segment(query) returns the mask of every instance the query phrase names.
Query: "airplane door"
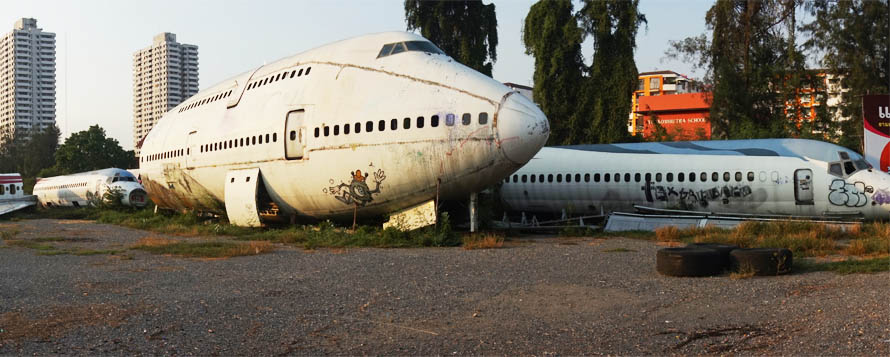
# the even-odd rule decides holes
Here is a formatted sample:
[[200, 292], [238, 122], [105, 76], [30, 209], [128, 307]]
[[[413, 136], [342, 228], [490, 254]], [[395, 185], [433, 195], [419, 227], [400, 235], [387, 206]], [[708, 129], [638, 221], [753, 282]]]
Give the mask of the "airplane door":
[[190, 169], [194, 167], [194, 158], [197, 153], [196, 151], [197, 147], [196, 143], [196, 139], [195, 139], [197, 131], [191, 131], [188, 135], [186, 143], [187, 150], [186, 155], [186, 168]]
[[306, 139], [305, 130], [302, 125], [305, 115], [305, 111], [301, 109], [289, 112], [286, 119], [285, 133], [284, 134], [285, 142], [286, 158], [290, 160], [295, 159], [301, 159], [303, 156], [303, 152], [306, 145]]
[[794, 172], [795, 194], [796, 205], [814, 205], [813, 178], [812, 171], [809, 169], [799, 169]]

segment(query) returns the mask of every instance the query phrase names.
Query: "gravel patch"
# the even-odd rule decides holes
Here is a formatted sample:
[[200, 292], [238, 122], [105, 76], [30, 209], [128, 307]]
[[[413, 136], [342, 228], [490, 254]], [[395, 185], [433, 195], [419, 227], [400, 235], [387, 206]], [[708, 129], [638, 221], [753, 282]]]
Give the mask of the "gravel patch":
[[124, 253], [87, 256], [64, 255], [42, 256], [32, 249], [0, 245], [0, 354], [173, 354], [182, 355], [283, 354], [408, 354], [412, 355], [477, 354], [609, 354], [752, 355], [775, 354], [816, 355], [890, 355], [890, 273], [845, 275], [823, 272], [734, 280], [727, 276], [676, 279], [655, 273], [655, 242], [626, 239], [526, 239], [510, 242], [503, 249], [465, 250], [458, 248], [394, 249], [324, 249], [309, 251], [282, 245], [270, 254], [224, 259], [185, 259], [126, 249], [146, 236], [187, 239], [86, 221], [28, 220], [0, 224], [1, 230], [19, 230], [16, 240], [43, 237], [84, 238], [55, 241], [49, 244], [88, 249], [120, 249]]

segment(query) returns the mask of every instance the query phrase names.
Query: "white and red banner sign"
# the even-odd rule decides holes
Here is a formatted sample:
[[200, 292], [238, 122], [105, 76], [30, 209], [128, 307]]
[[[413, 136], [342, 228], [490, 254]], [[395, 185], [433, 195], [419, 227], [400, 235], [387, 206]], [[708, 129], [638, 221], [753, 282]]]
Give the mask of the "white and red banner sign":
[[864, 138], [864, 155], [867, 161], [873, 166], [886, 173], [890, 167], [890, 95], [864, 95], [863, 100]]

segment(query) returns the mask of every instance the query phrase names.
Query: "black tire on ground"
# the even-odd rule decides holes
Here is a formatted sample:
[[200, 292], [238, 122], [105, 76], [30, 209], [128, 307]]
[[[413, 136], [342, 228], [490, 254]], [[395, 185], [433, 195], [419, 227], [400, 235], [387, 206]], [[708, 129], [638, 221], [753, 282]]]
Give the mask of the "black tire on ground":
[[719, 252], [712, 249], [696, 248], [665, 248], [658, 250], [657, 255], [656, 270], [663, 275], [672, 276], [711, 276], [720, 273], [721, 269]]
[[730, 252], [730, 259], [731, 269], [736, 272], [748, 272], [753, 271], [756, 276], [772, 276], [790, 273], [792, 269], [792, 253], [789, 249], [781, 248], [744, 248], [742, 249], [736, 249]]
[[721, 270], [726, 270], [730, 268], [730, 257], [729, 255], [732, 250], [740, 248], [739, 246], [726, 244], [712, 243], [692, 243], [687, 245], [687, 247], [692, 248], [699, 248], [712, 249], [717, 251], [720, 253], [721, 265]]

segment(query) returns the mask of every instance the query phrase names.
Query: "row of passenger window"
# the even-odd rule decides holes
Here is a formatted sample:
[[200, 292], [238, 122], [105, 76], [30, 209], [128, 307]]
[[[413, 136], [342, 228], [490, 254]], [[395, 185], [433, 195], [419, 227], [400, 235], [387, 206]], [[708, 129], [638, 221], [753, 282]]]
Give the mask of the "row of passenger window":
[[263, 134], [227, 140], [201, 145], [200, 152], [210, 152], [229, 149], [254, 145], [265, 144], [277, 142], [277, 133], [273, 133], [271, 134]]
[[185, 155], [188, 155], [190, 150], [187, 148], [185, 149], [181, 149], [173, 150], [162, 153], [153, 154], [147, 155], [140, 157], [140, 162], [149, 162], [159, 160], [172, 158], [181, 157]]
[[[645, 178], [645, 182], [654, 182], [659, 183], [663, 181], [670, 182], [674, 182], [675, 178], [677, 182], [696, 182], [697, 178], [701, 182], [708, 182], [708, 173], [702, 172], [697, 175], [695, 172], [684, 173], [655, 173], [653, 179], [653, 173], [646, 173], [644, 177], [641, 173], [632, 174], [628, 173], [620, 174], [621, 173], [605, 174], [596, 173], [591, 175], [590, 173], [583, 174], [583, 182], [590, 182], [592, 177], [593, 182], [622, 182], [622, 177], [624, 182], [640, 182]], [[573, 174], [540, 174], [524, 175], [513, 174], [512, 179], [513, 184], [520, 182], [525, 183], [529, 182], [534, 183], [550, 183], [554, 182], [561, 183], [564, 181], [568, 183], [575, 182], [582, 182], [582, 174], [577, 173]], [[722, 182], [729, 182], [733, 179], [737, 182], [742, 182], [744, 178], [742, 172], [736, 171], [734, 175], [729, 172], [722, 172]], [[719, 182], [721, 177], [717, 171], [710, 174], [710, 182]], [[746, 176], [748, 182], [753, 182], [755, 178], [754, 172], [749, 171]], [[509, 183], [511, 180], [508, 176], [504, 183]]]
[[[329, 136], [332, 134], [335, 136], [340, 135], [340, 125], [335, 125], [332, 127], [328, 126], [318, 127], [314, 128], [314, 137]], [[362, 133], [362, 123], [357, 122], [353, 125], [347, 124], [342, 125], [342, 135], [348, 135], [351, 131], [356, 134]], [[450, 113], [445, 115], [445, 126], [455, 126], [455, 115]], [[478, 123], [485, 126], [488, 122], [488, 113], [483, 112], [478, 114]], [[437, 127], [441, 124], [439, 115], [434, 115], [430, 117], [430, 127]], [[472, 121], [472, 115], [468, 113], [464, 113], [461, 119], [462, 125], [470, 125]], [[416, 128], [424, 128], [425, 124], [425, 118], [420, 115], [414, 122]], [[402, 120], [402, 129], [411, 129], [412, 125], [412, 119], [407, 117]], [[374, 121], [366, 121], [364, 127], [364, 132], [374, 132]], [[397, 130], [399, 127], [399, 119], [392, 118], [389, 123], [390, 130]], [[377, 125], [377, 131], [385, 131], [387, 127], [386, 120], [378, 120]]]
[[[35, 187], [34, 191], [54, 190], [63, 189], [75, 188], [82, 187], [86, 187], [88, 183], [84, 182], [81, 182], [83, 183], [77, 183], [60, 185], [46, 186]], [[13, 190], [12, 186], [10, 189]]]
[[206, 104], [214, 102], [220, 99], [226, 98], [230, 96], [233, 90], [226, 91], [228, 92], [219, 93], [215, 95], [189, 104], [179, 109], [180, 113], [197, 107]]
[[[16, 185], [14, 184], [9, 184], [8, 187], [9, 193], [11, 195], [15, 194], [16, 192]], [[0, 185], [0, 195], [5, 194], [6, 188], [7, 186], [5, 185]]]
[[248, 85], [247, 89], [248, 91], [256, 88], [282, 79], [300, 77], [304, 75], [309, 75], [312, 67], [307, 67], [304, 74], [304, 69], [293, 70], [289, 73], [285, 71], [276, 75], [271, 75], [264, 79], [259, 80], [255, 81]]

